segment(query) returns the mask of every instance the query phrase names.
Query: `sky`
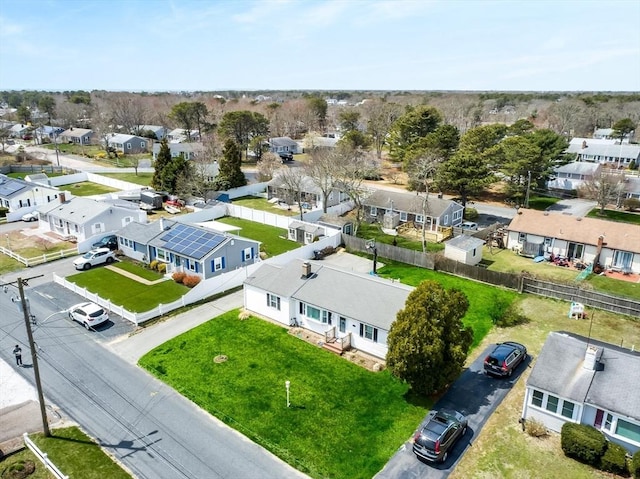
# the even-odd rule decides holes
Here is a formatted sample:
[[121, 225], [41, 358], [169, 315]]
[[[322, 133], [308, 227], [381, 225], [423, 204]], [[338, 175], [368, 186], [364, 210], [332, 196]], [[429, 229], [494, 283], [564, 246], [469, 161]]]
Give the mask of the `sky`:
[[0, 90], [218, 91], [237, 90], [388, 90], [539, 91], [640, 91], [640, 0], [471, 1], [457, 0], [4, 0], [0, 0]]

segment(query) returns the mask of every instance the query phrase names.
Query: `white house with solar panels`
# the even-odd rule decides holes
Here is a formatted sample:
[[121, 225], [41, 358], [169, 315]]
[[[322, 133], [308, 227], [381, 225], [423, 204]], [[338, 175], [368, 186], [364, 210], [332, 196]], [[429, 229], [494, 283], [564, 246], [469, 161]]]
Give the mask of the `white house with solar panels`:
[[0, 174], [0, 206], [7, 208], [9, 212], [7, 216], [8, 221], [18, 221], [23, 215], [32, 211], [38, 206], [46, 204], [57, 199], [60, 192], [58, 188], [13, 178]]
[[132, 222], [117, 232], [119, 246], [124, 255], [147, 264], [155, 260], [166, 263], [167, 273], [180, 272], [196, 274], [205, 280], [259, 261], [260, 242], [240, 237], [227, 232], [218, 231], [199, 225], [181, 223], [176, 221], [161, 219], [155, 222], [144, 224]]

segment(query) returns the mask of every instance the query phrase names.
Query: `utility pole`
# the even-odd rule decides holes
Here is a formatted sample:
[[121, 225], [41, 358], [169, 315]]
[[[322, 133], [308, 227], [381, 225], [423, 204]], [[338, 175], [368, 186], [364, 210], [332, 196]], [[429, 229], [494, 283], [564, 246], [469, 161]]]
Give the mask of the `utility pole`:
[[530, 185], [531, 181], [531, 171], [528, 171], [528, 177], [526, 194], [525, 199], [525, 208], [528, 208], [529, 206]]
[[35, 345], [31, 328], [31, 321], [29, 308], [24, 293], [23, 287], [27, 280], [42, 276], [42, 275], [26, 279], [18, 278], [17, 280], [17, 284], [20, 296], [20, 300], [28, 336], [29, 343], [31, 351], [33, 366], [39, 402], [43, 426], [43, 430], [45, 437], [50, 437], [51, 434], [49, 429], [45, 406], [44, 398], [40, 379], [39, 370]]

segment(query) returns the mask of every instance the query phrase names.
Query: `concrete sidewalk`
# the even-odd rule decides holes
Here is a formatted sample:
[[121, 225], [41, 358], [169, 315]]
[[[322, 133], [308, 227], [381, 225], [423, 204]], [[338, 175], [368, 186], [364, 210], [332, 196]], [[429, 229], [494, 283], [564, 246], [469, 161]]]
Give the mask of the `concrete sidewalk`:
[[119, 338], [108, 344], [115, 354], [133, 364], [137, 364], [138, 360], [149, 351], [178, 335], [183, 333], [209, 320], [226, 312], [243, 306], [243, 290], [231, 294], [189, 310], [160, 323], [155, 324], [147, 328], [143, 328], [129, 336]]

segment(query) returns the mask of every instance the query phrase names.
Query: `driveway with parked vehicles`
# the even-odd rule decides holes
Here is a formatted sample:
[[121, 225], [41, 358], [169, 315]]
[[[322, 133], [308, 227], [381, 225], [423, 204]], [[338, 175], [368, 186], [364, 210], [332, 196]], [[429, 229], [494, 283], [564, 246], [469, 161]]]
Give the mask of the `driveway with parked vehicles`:
[[[436, 463], [419, 460], [413, 452], [413, 438], [408, 440], [389, 461], [383, 469], [376, 475], [374, 479], [412, 479], [416, 478], [443, 479], [448, 477], [463, 454], [480, 432], [485, 423], [506, 396], [525, 369], [530, 363], [531, 359], [528, 355], [509, 378], [496, 378], [485, 375], [484, 370], [484, 360], [495, 348], [495, 344], [486, 348], [461, 375], [442, 398], [434, 405], [433, 410], [454, 410], [464, 414], [468, 422], [466, 427], [466, 431], [448, 451], [448, 458], [442, 463]], [[418, 431], [430, 419], [429, 414], [423, 424], [415, 426]]]

